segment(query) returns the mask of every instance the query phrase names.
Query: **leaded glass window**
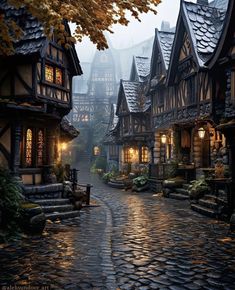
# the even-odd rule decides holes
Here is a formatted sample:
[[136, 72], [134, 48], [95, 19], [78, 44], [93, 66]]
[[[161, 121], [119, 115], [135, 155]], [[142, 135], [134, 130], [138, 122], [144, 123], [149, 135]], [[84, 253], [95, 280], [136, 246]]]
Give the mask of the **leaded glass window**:
[[26, 166], [30, 167], [31, 165], [32, 167], [32, 154], [33, 138], [33, 133], [31, 129], [27, 129], [26, 134]]
[[41, 129], [38, 131], [37, 138], [37, 165], [39, 166], [43, 165], [43, 156], [44, 140], [44, 135], [42, 130]]
[[63, 84], [62, 74], [62, 70], [58, 68], [56, 68], [56, 84], [61, 85]]
[[45, 68], [45, 79], [48, 83], [49, 82], [53, 83], [54, 81], [54, 70], [52, 66], [46, 65]]
[[141, 162], [143, 163], [147, 163], [149, 160], [148, 151], [148, 147], [144, 146], [142, 146], [141, 149]]

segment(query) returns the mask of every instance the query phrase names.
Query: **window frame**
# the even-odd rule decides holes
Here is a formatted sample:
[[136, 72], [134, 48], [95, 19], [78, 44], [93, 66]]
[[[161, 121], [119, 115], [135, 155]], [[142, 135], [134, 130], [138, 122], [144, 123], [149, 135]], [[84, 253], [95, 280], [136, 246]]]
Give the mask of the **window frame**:
[[[41, 167], [46, 164], [45, 163], [46, 143], [46, 131], [44, 128], [38, 127], [27, 126], [25, 129], [25, 133], [23, 138], [23, 142], [21, 158], [21, 166], [25, 168], [36, 168]], [[31, 130], [32, 132], [32, 137], [31, 144], [32, 142], [31, 153], [31, 164], [29, 165], [26, 160], [27, 158], [26, 149], [27, 151], [27, 134], [28, 130]], [[38, 154], [38, 135], [41, 130], [43, 134], [42, 154], [42, 162], [43, 163], [39, 164], [38, 159], [39, 155]]]

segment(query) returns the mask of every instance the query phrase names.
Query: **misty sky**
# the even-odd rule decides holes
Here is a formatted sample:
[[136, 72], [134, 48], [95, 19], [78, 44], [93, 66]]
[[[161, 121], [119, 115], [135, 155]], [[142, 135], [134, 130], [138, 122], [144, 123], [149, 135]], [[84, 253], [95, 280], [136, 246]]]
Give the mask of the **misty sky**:
[[[124, 48], [129, 47], [135, 44], [154, 36], [155, 28], [160, 28], [163, 20], [170, 22], [171, 26], [175, 26], [177, 19], [179, 8], [180, 0], [162, 0], [157, 9], [159, 14], [155, 15], [153, 13], [143, 14], [141, 17], [141, 23], [132, 18], [132, 19], [128, 26], [115, 25], [113, 28], [114, 34], [110, 34], [110, 39], [114, 48]], [[79, 58], [81, 62], [91, 62], [95, 50], [95, 46], [90, 42], [88, 38], [83, 38], [82, 43], [78, 43], [76, 46]], [[191, 0], [191, 2], [196, 2], [195, 0]]]

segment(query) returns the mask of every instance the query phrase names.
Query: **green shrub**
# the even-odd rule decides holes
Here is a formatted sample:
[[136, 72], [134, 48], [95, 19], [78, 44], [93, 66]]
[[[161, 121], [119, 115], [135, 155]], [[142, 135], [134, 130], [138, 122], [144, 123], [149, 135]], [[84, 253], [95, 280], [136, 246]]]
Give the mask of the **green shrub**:
[[133, 184], [137, 187], [142, 187], [147, 184], [148, 180], [147, 176], [143, 175], [138, 177], [137, 177], [133, 179]]
[[110, 180], [111, 179], [115, 177], [115, 174], [112, 172], [108, 172], [104, 174], [103, 173], [102, 180], [106, 183], [108, 183]]
[[22, 190], [20, 186], [14, 177], [5, 169], [0, 169], [0, 210], [2, 213], [2, 226], [7, 230], [11, 231], [15, 231], [17, 228], [17, 221], [20, 217], [20, 206], [22, 199], [23, 201], [22, 194]]
[[189, 194], [191, 199], [198, 199], [202, 197], [210, 192], [210, 188], [206, 181], [205, 181], [204, 177], [202, 177], [197, 180], [191, 181], [191, 185], [189, 187]]

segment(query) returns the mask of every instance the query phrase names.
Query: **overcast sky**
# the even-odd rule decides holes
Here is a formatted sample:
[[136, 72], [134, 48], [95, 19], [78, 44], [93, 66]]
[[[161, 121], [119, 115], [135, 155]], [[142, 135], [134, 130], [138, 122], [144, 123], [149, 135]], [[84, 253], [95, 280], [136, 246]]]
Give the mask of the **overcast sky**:
[[[124, 48], [129, 47], [135, 44], [154, 36], [155, 28], [160, 28], [163, 20], [170, 22], [171, 26], [175, 26], [177, 19], [179, 8], [180, 0], [162, 0], [162, 3], [158, 5], [158, 12], [157, 16], [152, 13], [143, 14], [141, 17], [142, 22], [139, 22], [133, 18], [127, 27], [125, 26], [117, 25], [113, 27], [114, 34], [110, 34], [110, 39], [112, 43], [114, 48]], [[87, 39], [89, 38], [84, 38], [82, 42], [77, 44], [77, 50], [79, 58], [81, 62], [91, 62], [95, 50], [95, 46]], [[190, 2], [195, 2], [194, 0]]]

